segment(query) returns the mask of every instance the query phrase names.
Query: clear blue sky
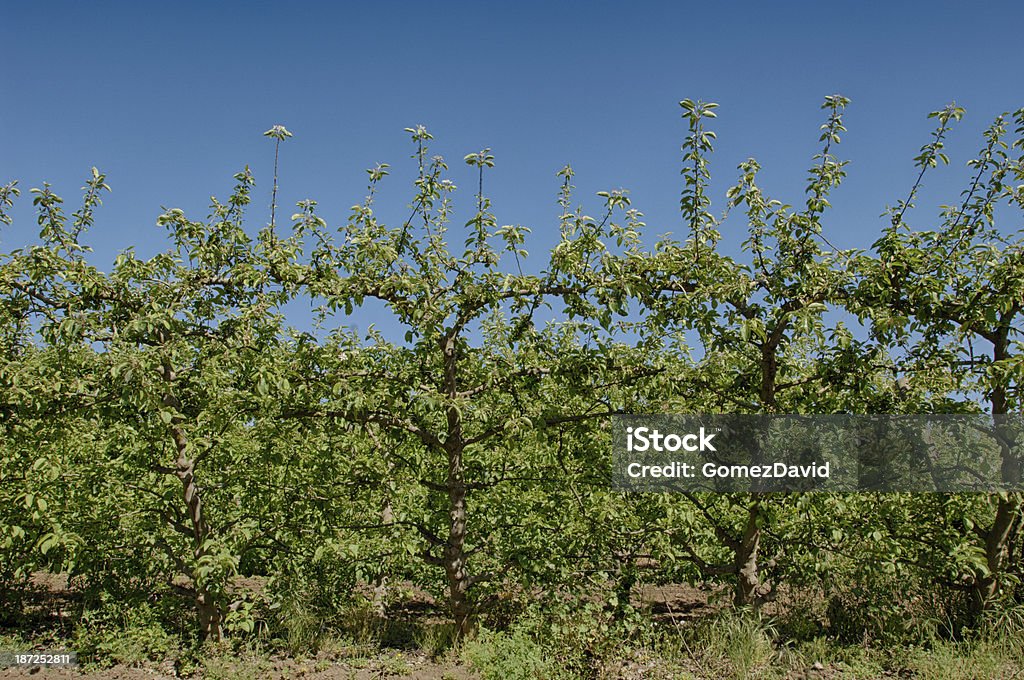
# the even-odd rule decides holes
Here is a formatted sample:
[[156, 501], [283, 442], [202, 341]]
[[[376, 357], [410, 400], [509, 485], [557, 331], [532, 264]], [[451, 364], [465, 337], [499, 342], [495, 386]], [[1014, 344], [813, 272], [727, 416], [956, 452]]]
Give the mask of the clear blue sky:
[[[162, 247], [163, 232], [153, 224], [162, 206], [184, 208], [194, 219], [205, 216], [210, 194], [227, 195], [233, 173], [251, 164], [258, 182], [250, 217], [253, 232], [269, 219], [272, 143], [260, 134], [276, 122], [296, 134], [282, 147], [280, 214], [290, 215], [295, 201], [315, 197], [329, 222], [338, 223], [365, 193], [365, 168], [386, 161], [396, 170], [379, 195], [382, 216], [402, 220], [411, 196], [411, 146], [402, 128], [422, 123], [437, 137], [432, 151], [448, 157], [464, 210], [471, 206], [473, 180], [461, 157], [487, 145], [498, 162], [486, 181], [499, 221], [532, 227], [531, 250], [541, 257], [557, 226], [556, 171], [569, 161], [577, 170], [578, 196], [598, 211], [594, 191], [626, 187], [655, 235], [679, 229], [680, 145], [685, 129], [677, 102], [684, 97], [720, 102], [713, 170], [716, 211], [740, 161], [752, 155], [762, 163], [764, 188], [787, 203], [801, 200], [806, 169], [816, 148], [823, 95], [839, 92], [851, 98], [840, 156], [851, 160], [848, 180], [835, 196], [825, 229], [839, 247], [868, 247], [882, 226], [879, 213], [906, 193], [915, 175], [911, 160], [932, 129], [925, 115], [954, 99], [969, 111], [948, 145], [954, 165], [933, 177], [911, 223], [927, 227], [940, 203], [954, 203], [969, 173], [962, 163], [982, 144], [980, 132], [998, 113], [1024, 106], [1024, 76], [1019, 49], [1024, 2], [823, 3], [819, 2], [644, 3], [578, 2], [175, 3], [169, 2], [7, 2], [0, 10], [0, 183], [19, 178], [23, 192], [48, 180], [73, 208], [85, 175], [94, 164], [107, 173], [113, 189], [89, 238], [101, 263], [129, 244], [148, 254]], [[29, 199], [21, 196], [14, 227], [0, 231], [0, 252], [30, 243], [37, 232]]]

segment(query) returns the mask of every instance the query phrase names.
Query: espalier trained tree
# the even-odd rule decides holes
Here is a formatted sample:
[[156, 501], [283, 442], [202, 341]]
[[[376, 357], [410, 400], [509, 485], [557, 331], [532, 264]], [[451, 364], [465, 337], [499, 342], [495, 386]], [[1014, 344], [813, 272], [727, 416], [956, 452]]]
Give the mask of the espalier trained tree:
[[[455, 185], [443, 176], [448, 167], [442, 157], [428, 157], [429, 133], [422, 127], [406, 129], [416, 147], [417, 189], [408, 220], [393, 227], [380, 223], [373, 210], [378, 184], [388, 173], [386, 164], [369, 170], [370, 184], [367, 199], [354, 207], [348, 222], [334, 231], [315, 212], [312, 200], [300, 203], [293, 234], [283, 240], [270, 233], [265, 241], [265, 271], [293, 296], [322, 301], [325, 316], [339, 309], [348, 314], [371, 299], [384, 305], [404, 331], [404, 342], [391, 344], [375, 334], [361, 351], [374, 358], [360, 372], [324, 377], [333, 385], [330, 396], [313, 402], [288, 404], [281, 416], [289, 418], [328, 419], [360, 425], [376, 442], [405, 441], [405, 446], [381, 446], [375, 455], [387, 457], [394, 475], [410, 476], [422, 503], [384, 521], [414, 528], [421, 542], [408, 550], [444, 572], [449, 607], [459, 636], [470, 632], [474, 587], [501, 579], [525, 550], [516, 542], [516, 527], [529, 512], [514, 492], [561, 473], [557, 452], [533, 445], [534, 431], [608, 415], [615, 407], [601, 396], [612, 386], [628, 383], [647, 371], [615, 353], [609, 336], [620, 293], [614, 289], [621, 260], [609, 253], [605, 243], [628, 250], [636, 249], [640, 216], [622, 193], [604, 193], [606, 215], [599, 221], [569, 208], [571, 169], [565, 168], [560, 237], [542, 274], [523, 273], [525, 228], [498, 225], [483, 190], [485, 171], [495, 163], [488, 149], [465, 156], [465, 162], [478, 170], [475, 213], [468, 222], [461, 252], [450, 250], [448, 231]], [[542, 314], [554, 299], [566, 305], [564, 320], [545, 321]], [[503, 508], [487, 502], [489, 497], [502, 499]], [[624, 210], [624, 224], [613, 218]], [[307, 252], [302, 262], [292, 254]]]
[[[759, 164], [751, 158], [740, 165], [741, 180], [727, 192], [729, 209], [745, 207], [749, 237], [743, 244], [751, 259], [742, 263], [718, 252], [719, 222], [710, 211], [708, 164], [715, 134], [705, 128], [705, 119], [715, 118], [715, 104], [685, 100], [680, 103], [691, 131], [684, 144], [682, 212], [692, 236], [685, 244], [663, 241], [639, 269], [646, 296], [643, 300], [657, 329], [695, 330], [704, 353], [695, 373], [676, 383], [668, 407], [673, 411], [762, 413], [829, 413], [838, 408], [850, 408], [841, 395], [855, 393], [862, 370], [845, 374], [835, 368], [838, 362], [866, 363], [851, 349], [853, 337], [840, 321], [829, 330], [824, 314], [842, 303], [853, 278], [846, 265], [853, 254], [833, 249], [823, 231], [822, 217], [829, 205], [828, 195], [845, 177], [845, 164], [832, 153], [843, 131], [842, 113], [849, 100], [836, 94], [827, 98], [821, 107], [829, 113], [819, 139], [824, 145], [809, 173], [805, 207], [800, 211], [766, 196], [756, 181]], [[707, 577], [728, 575], [736, 580], [734, 602], [739, 606], [758, 604], [771, 592], [771, 584], [764, 582], [762, 562], [775, 563], [776, 554], [762, 561], [762, 540], [770, 521], [784, 524], [790, 499], [756, 494], [691, 494], [687, 497], [710, 530], [712, 551], [695, 544], [683, 545], [687, 555]], [[775, 541], [774, 549], [782, 550], [786, 541]], [[774, 526], [776, 536], [785, 527]]]
[[[985, 145], [968, 164], [974, 173], [958, 204], [943, 206], [939, 225], [933, 230], [913, 230], [906, 221], [927, 170], [950, 160], [942, 151], [949, 128], [964, 115], [963, 109], [952, 104], [929, 115], [940, 123], [915, 161], [920, 171], [908, 196], [888, 211], [892, 223], [873, 247], [879, 256], [860, 258], [861, 281], [851, 308], [872, 319], [874, 332], [888, 345], [902, 350], [901, 375], [911, 381], [927, 375], [962, 396], [961, 410], [975, 411], [981, 408], [993, 416], [993, 427], [1001, 447], [1001, 479], [1008, 489], [1021, 486], [1023, 462], [1019, 452], [1020, 434], [999, 417], [1021, 411], [1024, 355], [1021, 351], [1021, 317], [1024, 312], [1024, 241], [1019, 230], [1014, 234], [998, 227], [996, 218], [1018, 223], [1024, 199], [1024, 109], [998, 116], [984, 133]], [[1021, 581], [1020, 539], [1024, 517], [1020, 493], [1003, 493], [989, 497], [979, 516], [974, 503], [964, 504], [962, 498], [942, 496], [927, 497], [921, 511], [961, 530], [921, 548], [949, 586], [968, 591], [975, 619]], [[1006, 142], [1007, 124], [1016, 124], [1014, 140]]]
[[[214, 201], [209, 223], [191, 222], [174, 209], [158, 219], [170, 232], [173, 249], [142, 261], [130, 250], [118, 256], [109, 275], [87, 262], [88, 247], [79, 242], [106, 187], [105, 176], [94, 169], [85, 189], [84, 205], [68, 222], [59, 197], [46, 188], [34, 192], [43, 244], [14, 252], [5, 263], [3, 281], [8, 306], [21, 324], [35, 323], [49, 353], [77, 359], [51, 378], [25, 361], [12, 361], [7, 368], [14, 403], [9, 406], [12, 422], [83, 422], [65, 434], [67, 443], [81, 445], [77, 455], [69, 454], [59, 472], [72, 487], [76, 476], [103, 482], [80, 487], [90, 509], [104, 505], [124, 518], [140, 515], [143, 523], [130, 529], [119, 519], [74, 538], [81, 548], [70, 573], [124, 581], [135, 577], [184, 594], [193, 601], [203, 636], [219, 639], [227, 623], [249, 628], [242, 602], [232, 602], [228, 587], [246, 553], [256, 549], [274, 523], [260, 521], [257, 510], [270, 510], [266, 495], [258, 504], [245, 483], [259, 453], [249, 434], [258, 415], [254, 402], [276, 369], [265, 365], [280, 337], [275, 292], [261, 284], [261, 273], [251, 266], [250, 240], [240, 228], [252, 181], [248, 171], [236, 175], [238, 185], [227, 204]], [[60, 536], [37, 543], [44, 555]], [[98, 444], [86, 447], [85, 435], [92, 429]], [[117, 498], [124, 506], [110, 508], [109, 499]]]

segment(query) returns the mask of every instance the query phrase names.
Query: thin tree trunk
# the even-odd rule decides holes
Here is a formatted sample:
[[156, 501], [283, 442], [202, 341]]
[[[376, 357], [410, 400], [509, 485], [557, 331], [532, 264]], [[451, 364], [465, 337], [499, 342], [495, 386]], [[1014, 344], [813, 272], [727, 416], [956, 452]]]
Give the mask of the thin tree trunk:
[[734, 597], [734, 604], [738, 607], [760, 605], [761, 585], [758, 562], [761, 533], [761, 521], [760, 517], [761, 503], [758, 499], [749, 509], [747, 523], [735, 556], [735, 565], [737, 581]]
[[470, 580], [466, 569], [465, 556], [465, 546], [466, 524], [465, 486], [461, 479], [461, 469], [462, 459], [460, 453], [449, 456], [449, 493], [450, 529], [445, 551], [444, 564], [449, 586], [449, 603], [458, 638], [463, 638], [471, 632], [471, 607], [468, 595]]
[[[378, 618], [383, 619], [386, 615], [386, 599], [388, 579], [386, 573], [382, 573], [377, 576], [374, 582], [372, 605], [374, 613]], [[384, 526], [388, 526], [394, 523], [394, 515], [390, 497], [386, 497], [381, 514], [381, 521]], [[389, 464], [389, 471], [392, 469]]]
[[[471, 631], [471, 620], [472, 608], [468, 591], [473, 583], [467, 571], [465, 548], [467, 517], [466, 500], [467, 492], [464, 474], [464, 462], [465, 442], [462, 429], [462, 415], [453, 403], [447, 410], [447, 438], [444, 446], [448, 461], [447, 483], [449, 514], [449, 530], [444, 552], [443, 561], [449, 588], [449, 604], [458, 639], [465, 638]], [[454, 400], [458, 392], [457, 371], [457, 350], [455, 336], [447, 336], [442, 343], [445, 368], [445, 388], [449, 399]]]
[[[971, 594], [971, 613], [974, 620], [979, 620], [997, 598], [1008, 564], [1011, 550], [1021, 532], [1021, 494], [1012, 492], [998, 498], [994, 523], [984, 534], [987, 573], [976, 579]], [[1017, 487], [1021, 480], [1021, 464], [1009, 438], [1013, 435], [1002, 421], [1009, 409], [1009, 403], [1006, 386], [1001, 384], [993, 388], [990, 401], [994, 430], [999, 440], [1001, 452], [1001, 476], [1003, 483], [1010, 487]], [[993, 339], [993, 361], [998, 362], [1009, 358], [1009, 327], [1003, 324]]]
[[[200, 490], [195, 480], [195, 461], [189, 456], [187, 435], [181, 425], [181, 416], [175, 416], [170, 425], [170, 433], [175, 446], [176, 455], [174, 473], [182, 485], [182, 496], [192, 529], [193, 555], [197, 562], [206, 555], [206, 542], [209, 536], [209, 528], [205, 517]], [[223, 634], [223, 613], [216, 598], [194, 573], [191, 575], [195, 590], [195, 602], [202, 636], [204, 640], [220, 641]], [[164, 362], [161, 371], [168, 388], [163, 400], [165, 406], [177, 408], [181, 404], [170, 390], [175, 378], [175, 372], [168, 362]]]
[[[748, 515], [743, 534], [735, 550], [734, 565], [737, 581], [734, 596], [734, 605], [738, 607], [749, 606], [757, 606], [761, 605], [762, 585], [760, 577], [759, 554], [763, 520], [761, 498], [755, 493], [755, 499], [748, 509]], [[778, 367], [777, 350], [786, 326], [785, 322], [779, 322], [761, 348], [761, 381], [760, 392], [761, 408], [764, 413], [773, 414], [777, 409], [776, 399]], [[759, 445], [756, 441], [751, 441], [752, 450]]]
[[1021, 512], [1021, 502], [1018, 494], [1011, 493], [1005, 498], [1000, 498], [997, 504], [996, 515], [993, 524], [986, 533], [985, 544], [985, 554], [988, 573], [976, 579], [971, 595], [971, 615], [977, 620], [981, 618], [995, 600], [999, 592], [1001, 583], [1008, 565], [1011, 548], [1020, 531], [1020, 523], [1018, 519]]

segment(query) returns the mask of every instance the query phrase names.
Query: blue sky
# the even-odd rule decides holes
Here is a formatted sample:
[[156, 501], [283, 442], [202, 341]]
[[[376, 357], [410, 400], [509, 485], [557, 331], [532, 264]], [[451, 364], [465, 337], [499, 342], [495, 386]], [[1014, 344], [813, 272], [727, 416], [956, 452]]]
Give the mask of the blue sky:
[[[72, 208], [91, 165], [101, 168], [112, 187], [89, 239], [101, 264], [130, 244], [147, 254], [163, 248], [163, 232], [154, 225], [162, 206], [183, 208], [193, 218], [203, 218], [211, 195], [226, 196], [233, 174], [249, 163], [258, 182], [250, 217], [253, 232], [268, 220], [273, 147], [260, 133], [280, 122], [296, 135], [282, 147], [280, 214], [289, 215], [296, 200], [315, 198], [329, 222], [338, 223], [365, 193], [365, 169], [381, 161], [394, 167], [378, 199], [382, 217], [402, 220], [411, 196], [412, 148], [402, 128], [424, 123], [436, 137], [432, 151], [448, 158], [465, 213], [471, 209], [473, 177], [461, 160], [466, 153], [490, 146], [498, 164], [485, 181], [499, 221], [532, 227], [531, 251], [542, 257], [557, 230], [557, 169], [573, 163], [579, 198], [598, 211], [594, 191], [626, 187], [653, 234], [679, 230], [680, 146], [685, 130], [677, 102], [685, 97], [719, 102], [718, 143], [712, 166], [716, 212], [741, 160], [753, 155], [762, 163], [765, 190], [788, 203], [801, 200], [807, 166], [816, 149], [822, 97], [839, 92], [851, 98], [840, 155], [851, 161], [848, 180], [834, 197], [824, 228], [840, 247], [868, 247], [882, 225], [879, 213], [907, 193], [915, 175], [911, 160], [932, 129], [925, 115], [954, 99], [968, 111], [947, 145], [954, 165], [932, 176], [911, 223], [927, 228], [941, 203], [954, 203], [969, 174], [963, 164], [982, 143], [980, 132], [998, 113], [1024, 106], [1024, 74], [1017, 45], [1024, 7], [1020, 2], [754, 3], [458, 3], [61, 2], [7, 3], [0, 11], [0, 180], [18, 179], [24, 192], [49, 180]], [[22, 195], [13, 226], [0, 231], [0, 253], [32, 242], [37, 231], [28, 197]], [[742, 223], [726, 229], [726, 240], [742, 241]]]

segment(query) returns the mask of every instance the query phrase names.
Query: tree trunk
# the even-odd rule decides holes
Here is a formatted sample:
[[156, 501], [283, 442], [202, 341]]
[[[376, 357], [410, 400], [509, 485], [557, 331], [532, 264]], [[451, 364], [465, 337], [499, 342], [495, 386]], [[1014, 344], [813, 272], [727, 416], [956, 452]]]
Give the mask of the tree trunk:
[[737, 548], [735, 558], [735, 565], [737, 581], [734, 597], [734, 605], [738, 607], [749, 606], [756, 606], [760, 605], [761, 589], [758, 561], [761, 532], [761, 501], [757, 500], [749, 508], [747, 522], [743, 536]]
[[[762, 588], [759, 566], [759, 552], [763, 521], [761, 499], [755, 492], [753, 504], [749, 505], [747, 523], [735, 554], [735, 567], [737, 580], [734, 602], [735, 607], [752, 606], [756, 607], [761, 604]], [[777, 389], [778, 363], [777, 353], [778, 347], [788, 323], [783, 319], [775, 327], [761, 348], [761, 379], [760, 392], [761, 408], [764, 413], [773, 414], [777, 411], [776, 393]], [[751, 450], [756, 452], [756, 462], [761, 462], [759, 443], [755, 440], [750, 443]]]
[[457, 442], [457, 446], [448, 447], [449, 468], [448, 479], [448, 493], [450, 518], [449, 533], [445, 547], [444, 564], [449, 586], [449, 603], [458, 638], [465, 637], [471, 630], [470, 618], [471, 610], [468, 594], [470, 583], [465, 561], [466, 514], [466, 491], [462, 468], [462, 457], [461, 442]]
[[1011, 547], [1020, 531], [1021, 500], [1019, 494], [1011, 493], [998, 501], [994, 523], [986, 533], [985, 552], [988, 573], [984, 576], [977, 578], [971, 593], [971, 615], [977, 621], [982, 617], [998, 594], [1001, 582], [1008, 564]]
[[[984, 548], [988, 573], [976, 579], [971, 594], [971, 616], [978, 622], [997, 597], [1009, 560], [1009, 556], [1021, 530], [1021, 495], [1011, 492], [998, 499], [994, 523], [984, 534]], [[1013, 439], [1014, 435], [1002, 420], [1010, 409], [1006, 384], [998, 384], [993, 387], [990, 401], [994, 430], [999, 440], [1001, 456], [1001, 481], [1011, 488], [1018, 486], [1021, 480], [1021, 461], [1017, 459]], [[993, 363], [1009, 359], [1009, 327], [1004, 324], [998, 329], [993, 340]]]
[[220, 608], [207, 589], [197, 587], [197, 592], [195, 600], [203, 640], [210, 640], [218, 642], [223, 638], [223, 616]]
[[[378, 618], [383, 619], [386, 615], [386, 601], [388, 578], [386, 573], [381, 573], [374, 579], [373, 590], [372, 608], [374, 613]], [[394, 515], [390, 497], [386, 497], [381, 514], [381, 523], [385, 526], [390, 526], [394, 521]], [[393, 468], [389, 463], [389, 473]]]
[[[449, 512], [449, 532], [444, 548], [443, 564], [449, 585], [449, 604], [455, 627], [456, 636], [461, 639], [470, 634], [472, 608], [468, 592], [473, 582], [467, 571], [465, 548], [467, 518], [466, 501], [467, 492], [464, 471], [465, 440], [463, 436], [461, 412], [452, 403], [447, 410], [447, 438], [444, 445], [448, 460], [447, 485]], [[442, 343], [445, 367], [445, 388], [449, 399], [454, 400], [458, 392], [457, 371], [457, 350], [454, 336], [448, 336]]]
[[[209, 535], [209, 531], [204, 512], [200, 490], [195, 480], [195, 461], [189, 456], [187, 435], [181, 425], [181, 416], [175, 416], [170, 425], [170, 433], [175, 446], [176, 455], [174, 473], [182, 485], [182, 496], [192, 529], [193, 549], [193, 556], [196, 562], [206, 555], [206, 542]], [[196, 575], [192, 573], [191, 577], [195, 590], [195, 605], [197, 609], [201, 633], [204, 640], [220, 641], [223, 634], [223, 613], [215, 597]], [[175, 377], [175, 371], [166, 361], [161, 367], [164, 379], [168, 385], [168, 390], [163, 399], [164, 405], [178, 409], [180, 403], [170, 390]]]

